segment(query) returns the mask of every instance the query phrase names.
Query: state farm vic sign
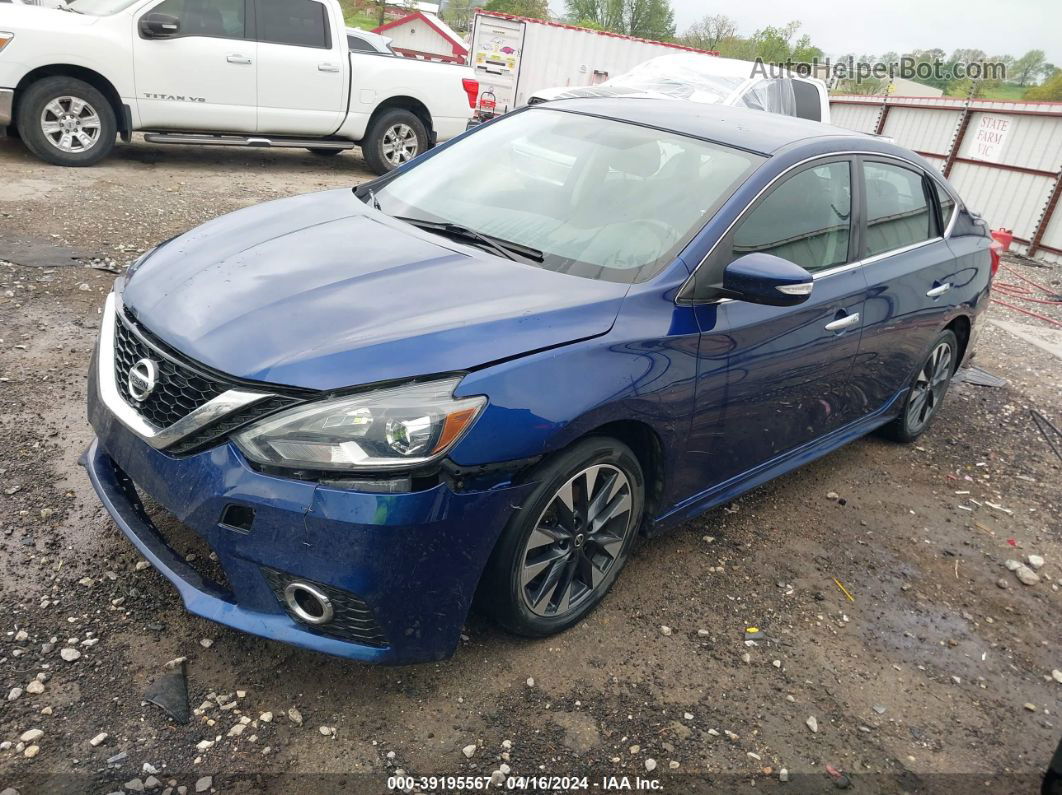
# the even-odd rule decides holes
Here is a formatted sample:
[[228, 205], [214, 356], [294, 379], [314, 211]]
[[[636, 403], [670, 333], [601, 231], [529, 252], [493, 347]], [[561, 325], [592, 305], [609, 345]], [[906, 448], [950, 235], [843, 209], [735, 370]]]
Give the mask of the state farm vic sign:
[[1017, 121], [1013, 118], [1001, 115], [979, 114], [979, 119], [977, 125], [973, 131], [971, 142], [967, 156], [972, 159], [996, 163], [1000, 162], [1003, 149], [1010, 131]]

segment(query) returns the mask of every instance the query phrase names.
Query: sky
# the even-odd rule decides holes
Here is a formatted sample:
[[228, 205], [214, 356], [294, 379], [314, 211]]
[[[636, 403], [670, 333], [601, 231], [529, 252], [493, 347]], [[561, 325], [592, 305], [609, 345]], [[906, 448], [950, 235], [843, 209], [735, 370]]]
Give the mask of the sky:
[[707, 15], [723, 14], [737, 21], [740, 34], [747, 35], [767, 25], [781, 25], [795, 19], [802, 23], [801, 32], [809, 34], [813, 43], [833, 57], [847, 53], [879, 55], [889, 51], [901, 52], [939, 47], [949, 53], [960, 47], [981, 49], [990, 55], [1011, 54], [1018, 57], [1031, 49], [1043, 49], [1049, 62], [1062, 66], [1062, 2], [1058, 0], [891, 0], [879, 3], [851, 2], [844, 3], [802, 0], [775, 2], [768, 0], [672, 0], [678, 31], [682, 32], [693, 22]]

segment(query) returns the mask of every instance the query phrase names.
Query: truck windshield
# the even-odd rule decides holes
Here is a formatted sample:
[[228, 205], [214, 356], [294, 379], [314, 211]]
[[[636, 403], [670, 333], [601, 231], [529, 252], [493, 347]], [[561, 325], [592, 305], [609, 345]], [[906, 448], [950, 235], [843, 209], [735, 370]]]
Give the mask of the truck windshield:
[[94, 16], [107, 16], [121, 11], [137, 2], [137, 0], [68, 0], [67, 7], [71, 10], [81, 13]]
[[608, 281], [637, 282], [653, 277], [683, 248], [743, 180], [764, 160], [760, 156], [686, 136], [609, 119], [544, 108], [534, 108], [504, 117], [396, 176], [373, 195], [382, 212], [405, 219], [455, 225], [511, 246], [518, 257], [521, 249], [537, 252], [532, 264], [561, 272]]

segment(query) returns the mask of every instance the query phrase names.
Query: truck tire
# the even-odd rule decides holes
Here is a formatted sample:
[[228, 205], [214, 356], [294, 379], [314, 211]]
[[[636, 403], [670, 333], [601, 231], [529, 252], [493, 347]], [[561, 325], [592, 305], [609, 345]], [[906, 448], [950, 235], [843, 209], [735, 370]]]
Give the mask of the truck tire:
[[429, 148], [429, 137], [423, 122], [413, 112], [403, 109], [397, 108], [383, 113], [373, 122], [361, 144], [364, 157], [371, 170], [381, 175], [393, 170]]
[[23, 94], [18, 105], [17, 127], [21, 138], [28, 149], [39, 158], [52, 164], [77, 167], [93, 165], [110, 153], [115, 144], [117, 125], [114, 111], [110, 103], [102, 93], [88, 83], [71, 77], [55, 76], [34, 82]]

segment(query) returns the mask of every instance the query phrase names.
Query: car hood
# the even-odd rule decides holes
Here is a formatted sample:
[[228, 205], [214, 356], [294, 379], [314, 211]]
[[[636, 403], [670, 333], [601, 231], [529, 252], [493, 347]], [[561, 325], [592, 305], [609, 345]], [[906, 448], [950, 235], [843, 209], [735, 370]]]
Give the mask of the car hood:
[[23, 30], [46, 31], [50, 32], [70, 30], [77, 30], [95, 24], [100, 17], [28, 5], [5, 4], [0, 5], [3, 19], [0, 23], [0, 29], [8, 29], [8, 25], [16, 34], [8, 53], [16, 51], [15, 46], [19, 44], [18, 31]]
[[629, 286], [562, 274], [498, 257], [416, 229], [365, 206], [348, 188], [276, 201], [222, 216], [168, 242], [132, 269], [122, 289], [122, 304], [150, 333], [194, 360], [237, 378], [323, 390], [429, 374], [458, 371], [606, 333], [612, 325]]

